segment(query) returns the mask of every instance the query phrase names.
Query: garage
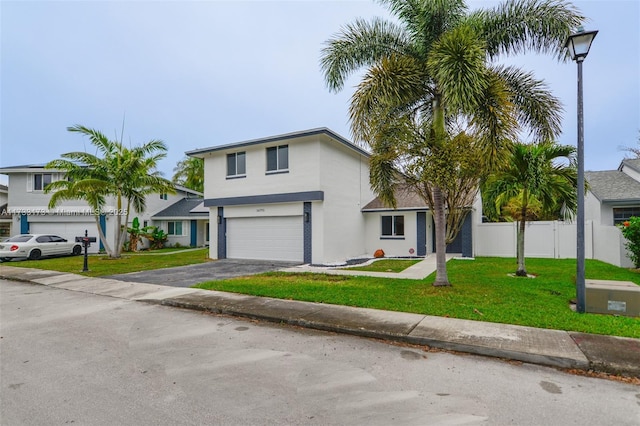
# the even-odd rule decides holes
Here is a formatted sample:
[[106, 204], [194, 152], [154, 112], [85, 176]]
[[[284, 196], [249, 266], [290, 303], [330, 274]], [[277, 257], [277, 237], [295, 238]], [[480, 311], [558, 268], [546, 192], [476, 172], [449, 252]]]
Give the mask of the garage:
[[271, 217], [254, 217], [226, 218], [226, 233], [227, 257], [233, 259], [281, 260], [286, 261], [303, 262], [304, 255], [303, 248], [303, 216], [275, 216]]
[[[33, 234], [51, 234], [58, 235], [70, 241], [74, 241], [76, 236], [84, 236], [86, 229], [89, 236], [98, 238], [98, 231], [95, 222], [73, 223], [75, 222], [29, 222], [29, 232]], [[88, 250], [89, 253], [97, 253], [99, 250], [99, 243], [92, 243]]]

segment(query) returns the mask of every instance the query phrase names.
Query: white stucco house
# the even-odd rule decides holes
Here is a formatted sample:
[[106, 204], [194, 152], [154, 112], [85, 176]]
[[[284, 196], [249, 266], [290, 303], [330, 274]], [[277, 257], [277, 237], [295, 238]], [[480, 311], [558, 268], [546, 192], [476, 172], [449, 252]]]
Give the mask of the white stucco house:
[[[46, 185], [56, 180], [65, 179], [65, 175], [61, 170], [45, 169], [44, 164], [6, 167], [0, 168], [0, 173], [8, 176], [7, 206], [4, 211], [10, 215], [10, 235], [22, 233], [49, 233], [59, 235], [71, 241], [77, 236], [83, 236], [86, 230], [89, 236], [95, 237], [99, 240], [97, 227], [93, 213], [86, 203], [80, 200], [66, 201], [53, 209], [48, 208], [50, 194], [45, 194], [43, 190]], [[129, 212], [129, 226], [135, 217], [139, 219], [141, 226], [153, 225], [158, 226], [169, 234], [169, 244], [177, 242], [183, 245], [204, 245], [208, 218], [201, 213], [185, 211], [169, 216], [163, 215], [169, 208], [188, 199], [193, 208], [202, 202], [202, 193], [176, 185], [176, 194], [152, 194], [146, 198], [146, 210], [142, 212]], [[108, 242], [114, 241], [115, 223], [114, 215], [124, 213], [117, 211], [115, 199], [108, 199], [103, 213], [98, 218]], [[92, 244], [88, 252], [99, 252], [101, 244]]]
[[[209, 208], [210, 234], [210, 257], [214, 259], [226, 258], [280, 260], [317, 264], [330, 264], [361, 256], [371, 256], [378, 249], [383, 249], [387, 256], [423, 256], [433, 251], [433, 229], [431, 213], [420, 199], [409, 194], [398, 194], [397, 209], [386, 208], [376, 197], [369, 185], [369, 153], [327, 128], [309, 130], [189, 151], [187, 155], [204, 159], [205, 180], [204, 207]], [[471, 219], [458, 240], [450, 245], [451, 250], [471, 253]]]
[[589, 188], [585, 200], [585, 218], [601, 225], [616, 225], [623, 222], [633, 216], [640, 217], [640, 159], [624, 159], [617, 170], [601, 171], [585, 171], [585, 177], [589, 184]]

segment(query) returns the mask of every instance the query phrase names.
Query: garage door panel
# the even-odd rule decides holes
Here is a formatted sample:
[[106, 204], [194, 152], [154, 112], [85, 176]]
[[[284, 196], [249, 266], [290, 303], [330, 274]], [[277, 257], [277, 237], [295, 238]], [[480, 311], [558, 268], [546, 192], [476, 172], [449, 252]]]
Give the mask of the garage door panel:
[[302, 216], [285, 216], [281, 217], [235, 218], [227, 218], [227, 257], [239, 259], [255, 259], [270, 260], [303, 261], [303, 223]]
[[[73, 242], [76, 236], [84, 236], [85, 230], [88, 231], [88, 236], [95, 237], [99, 241], [97, 228], [95, 222], [80, 223], [68, 222], [29, 222], [29, 231], [33, 234], [52, 234], [57, 235]], [[99, 243], [97, 242], [91, 244], [87, 251], [90, 253], [99, 253]]]

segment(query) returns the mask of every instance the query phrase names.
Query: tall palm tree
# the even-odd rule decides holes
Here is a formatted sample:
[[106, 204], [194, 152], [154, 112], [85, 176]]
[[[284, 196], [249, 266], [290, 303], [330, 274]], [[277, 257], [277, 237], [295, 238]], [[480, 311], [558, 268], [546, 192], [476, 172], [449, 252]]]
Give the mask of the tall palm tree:
[[174, 173], [172, 180], [175, 183], [181, 185], [199, 192], [204, 192], [204, 159], [193, 157], [187, 157], [177, 163], [176, 167], [173, 169]]
[[[452, 232], [447, 236], [446, 212], [448, 208], [451, 228], [465, 215], [451, 213], [465, 206], [451, 203], [460, 186], [467, 188], [466, 201], [470, 198], [484, 172], [504, 160], [504, 152], [519, 130], [527, 129], [536, 140], [554, 139], [560, 132], [561, 106], [542, 81], [521, 69], [496, 65], [495, 61], [501, 56], [531, 51], [551, 54], [562, 60], [567, 56], [563, 46], [566, 38], [584, 19], [570, 3], [556, 0], [509, 0], [494, 8], [470, 12], [464, 0], [380, 0], [397, 19], [397, 23], [375, 18], [371, 21], [357, 20], [327, 41], [321, 55], [321, 67], [330, 91], [340, 91], [351, 74], [364, 67], [367, 71], [351, 99], [350, 114], [352, 132], [355, 140], [368, 144], [371, 150], [370, 177], [372, 187], [381, 199], [394, 207], [397, 186], [408, 183], [427, 202], [433, 213], [436, 230], [436, 248], [437, 268], [434, 285], [450, 285], [447, 274], [445, 253], [447, 238], [452, 239]], [[458, 163], [460, 151], [451, 149], [452, 141], [465, 140], [476, 158], [475, 169]], [[444, 167], [431, 167], [432, 162]]]
[[506, 208], [511, 216], [518, 221], [517, 242], [517, 276], [528, 276], [525, 264], [525, 236], [526, 222], [538, 215], [548, 216], [561, 214], [566, 219], [572, 217], [577, 208], [577, 171], [575, 161], [575, 147], [546, 142], [538, 144], [517, 143], [513, 145], [509, 161], [505, 167], [491, 175], [484, 184], [482, 194], [486, 206], [499, 212]]
[[[128, 148], [118, 141], [111, 141], [102, 132], [79, 125], [67, 128], [68, 131], [80, 133], [88, 137], [101, 156], [90, 154], [86, 152], [71, 152], [62, 155], [62, 159], [52, 161], [45, 166], [65, 171], [67, 179], [54, 182], [46, 187], [45, 192], [53, 192], [49, 205], [50, 209], [67, 199], [80, 199], [86, 201], [95, 212], [100, 238], [110, 257], [116, 258], [120, 257], [126, 233], [126, 227], [132, 207], [138, 213], [146, 208], [146, 196], [155, 193], [175, 193], [174, 185], [162, 176], [156, 169], [158, 162], [166, 156], [166, 146], [161, 140], [152, 140], [140, 146]], [[96, 215], [104, 208], [107, 197], [114, 197], [116, 203], [115, 210], [116, 228], [113, 250], [109, 247]]]

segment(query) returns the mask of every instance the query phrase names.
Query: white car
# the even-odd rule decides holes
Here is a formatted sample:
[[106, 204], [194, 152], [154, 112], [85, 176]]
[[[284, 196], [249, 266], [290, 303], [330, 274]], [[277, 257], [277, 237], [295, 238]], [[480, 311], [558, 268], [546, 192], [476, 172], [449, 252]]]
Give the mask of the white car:
[[82, 252], [82, 243], [70, 242], [60, 236], [48, 234], [21, 234], [9, 238], [0, 243], [0, 260], [5, 261], [9, 261], [15, 258], [25, 258], [33, 260], [46, 256], [80, 255]]

